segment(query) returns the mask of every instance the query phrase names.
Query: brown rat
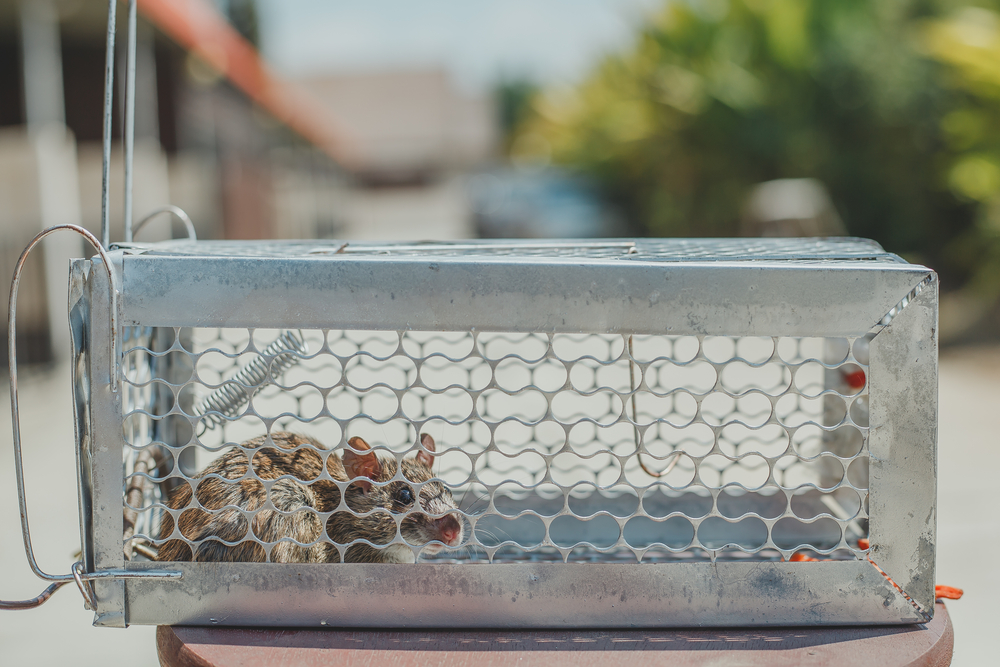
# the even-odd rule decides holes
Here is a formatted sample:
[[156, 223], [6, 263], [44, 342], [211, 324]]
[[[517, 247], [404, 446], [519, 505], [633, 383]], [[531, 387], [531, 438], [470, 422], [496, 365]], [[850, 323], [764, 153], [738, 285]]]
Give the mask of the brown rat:
[[[327, 451], [318, 441], [292, 433], [277, 433], [252, 439], [219, 458], [197, 476], [196, 506], [192, 507], [192, 487], [186, 483], [172, 490], [166, 503], [171, 509], [185, 509], [178, 518], [179, 534], [196, 546], [175, 537], [173, 516], [164, 514], [160, 535], [159, 561], [210, 561], [267, 562], [265, 547], [250, 539], [254, 536], [264, 542], [276, 542], [270, 553], [270, 562], [341, 562], [336, 546], [323, 541], [304, 548], [288, 540], [309, 544], [322, 538], [323, 514], [329, 512], [325, 532], [333, 542], [344, 545], [361, 538], [385, 546], [397, 536], [394, 516], [418, 508], [400, 521], [400, 534], [409, 545], [423, 546], [422, 553], [433, 554], [441, 550], [441, 544], [427, 544], [435, 540], [452, 547], [462, 542], [463, 530], [452, 495], [441, 482], [430, 482], [435, 442], [427, 433], [420, 437], [424, 450], [411, 460], [380, 459], [364, 440], [354, 436], [347, 443], [360, 453], [346, 449], [342, 457]], [[346, 548], [345, 562], [398, 563], [415, 561], [411, 547], [399, 543], [380, 549], [362, 543]], [[346, 489], [346, 505], [354, 512], [336, 511], [341, 501], [341, 489], [332, 481], [319, 479], [325, 460], [329, 477], [342, 483], [360, 477]], [[270, 506], [265, 485], [248, 474], [248, 453], [252, 458], [253, 470], [260, 480], [273, 480], [285, 475], [296, 478], [278, 480], [270, 488]], [[392, 481], [401, 465], [403, 481]]]

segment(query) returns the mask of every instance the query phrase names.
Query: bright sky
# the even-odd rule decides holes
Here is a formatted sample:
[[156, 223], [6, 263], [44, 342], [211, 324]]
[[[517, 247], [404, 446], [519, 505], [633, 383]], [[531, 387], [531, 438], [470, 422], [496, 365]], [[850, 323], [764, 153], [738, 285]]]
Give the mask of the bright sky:
[[664, 0], [257, 0], [262, 50], [271, 63], [286, 74], [297, 75], [336, 71], [446, 65], [463, 84], [476, 88], [487, 88], [500, 77], [526, 77], [543, 84], [572, 82], [582, 77], [605, 53], [626, 47], [633, 39], [634, 27], [646, 12], [663, 4]]

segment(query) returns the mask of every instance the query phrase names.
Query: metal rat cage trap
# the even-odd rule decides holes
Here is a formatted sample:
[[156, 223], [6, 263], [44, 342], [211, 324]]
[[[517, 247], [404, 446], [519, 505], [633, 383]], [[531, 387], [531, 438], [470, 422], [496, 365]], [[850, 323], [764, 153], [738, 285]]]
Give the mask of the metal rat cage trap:
[[[859, 239], [669, 240], [355, 245], [321, 242], [170, 242], [140, 245], [129, 240], [72, 263], [70, 289], [83, 556], [70, 575], [47, 575], [34, 564], [26, 522], [25, 545], [35, 573], [58, 584], [75, 577], [101, 625], [160, 624], [513, 627], [908, 623], [928, 620], [934, 607], [937, 387], [937, 283], [935, 274]], [[275, 509], [277, 485], [351, 484], [329, 474], [268, 478], [255, 465], [262, 448], [245, 442], [282, 431], [311, 436], [322, 445], [304, 444], [328, 461], [353, 448], [348, 440], [360, 435], [386, 460], [429, 454], [419, 435], [434, 437], [434, 480], [450, 489], [463, 530], [457, 546], [408, 542], [401, 526], [422, 507], [385, 509], [393, 529], [342, 541], [329, 527], [305, 540], [261, 538], [256, 513]], [[261, 505], [214, 505], [197, 493], [205, 466], [234, 450], [246, 457], [239, 482], [267, 492]], [[341, 559], [357, 544], [412, 553], [414, 564], [275, 562], [279, 546], [331, 545]], [[263, 562], [159, 561], [156, 553], [169, 540], [182, 540], [195, 555], [207, 540], [251, 547]], [[223, 538], [185, 535], [183, 513], [229, 513], [241, 528]], [[346, 504], [323, 510], [306, 502], [298, 508], [328, 527], [334, 514], [354, 513]], [[183, 507], [169, 504], [170, 490], [187, 484], [192, 491]]]

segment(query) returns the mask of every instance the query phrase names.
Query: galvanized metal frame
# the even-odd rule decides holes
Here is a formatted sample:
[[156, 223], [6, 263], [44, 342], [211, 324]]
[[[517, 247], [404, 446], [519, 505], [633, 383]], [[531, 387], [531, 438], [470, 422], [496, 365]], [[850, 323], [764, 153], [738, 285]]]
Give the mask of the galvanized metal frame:
[[938, 371], [937, 331], [938, 327], [938, 287], [935, 275], [931, 274], [918, 285], [920, 291], [873, 339], [870, 350], [870, 381], [873, 388], [870, 395], [870, 526], [871, 550], [869, 555], [926, 614], [933, 612], [935, 579]]
[[[927, 620], [871, 564], [860, 562], [785, 563], [571, 564], [419, 565], [359, 564], [313, 565], [218, 563], [176, 564], [184, 577], [175, 583], [158, 580], [132, 580], [126, 586], [129, 623], [299, 627], [444, 627], [461, 628], [588, 627], [592, 628], [796, 625], [923, 622]], [[130, 569], [140, 570], [151, 565], [135, 563]]]
[[785, 262], [684, 262], [601, 261], [468, 258], [356, 257], [329, 254], [310, 257], [214, 257], [208, 244], [203, 256], [124, 255], [122, 325], [198, 327], [203, 326], [278, 328], [292, 326], [307, 328], [528, 331], [547, 333], [607, 333], [770, 336], [863, 336], [929, 274], [929, 270], [904, 264], [826, 264], [793, 266]]
[[100, 312], [107, 313], [99, 274], [91, 274], [91, 436], [92, 511], [88, 555], [95, 568], [123, 568], [139, 578], [100, 584], [97, 622], [112, 625], [134, 623], [431, 627], [628, 626], [893, 623], [923, 622], [933, 613], [934, 521], [936, 446], [936, 277], [928, 269], [890, 261], [826, 260], [659, 261], [639, 244], [627, 260], [440, 256], [349, 256], [321, 253], [213, 253], [212, 245], [127, 247], [111, 253], [122, 280], [121, 326], [467, 330], [753, 336], [862, 336], [872, 331], [870, 378], [871, 403], [870, 468], [871, 560], [808, 563], [730, 562], [644, 564], [312, 565], [187, 563], [170, 566], [184, 573], [180, 580], [142, 579], [159, 564], [123, 561], [121, 546], [121, 408], [109, 391]]
[[[123, 569], [125, 565], [122, 549], [117, 547], [123, 528], [121, 512], [108, 510], [120, 507], [122, 494], [121, 443], [103, 434], [119, 433], [122, 413], [121, 392], [111, 392], [111, 383], [118, 381], [103, 370], [108, 367], [106, 360], [111, 351], [98, 342], [106, 339], [110, 332], [100, 321], [111, 306], [107, 297], [107, 285], [92, 266], [87, 282], [86, 295], [91, 313], [91, 325], [88, 332], [89, 346], [87, 350], [88, 366], [88, 422], [77, 426], [88, 434], [86, 455], [90, 462], [88, 495], [91, 507], [89, 531], [93, 541], [85, 546], [84, 563], [89, 572], [104, 569]], [[95, 624], [122, 627], [126, 624], [123, 596], [125, 585], [121, 580], [95, 583], [97, 603]], [[111, 256], [111, 269], [121, 276], [120, 256]], [[108, 465], [112, 461], [117, 462], [116, 466]]]

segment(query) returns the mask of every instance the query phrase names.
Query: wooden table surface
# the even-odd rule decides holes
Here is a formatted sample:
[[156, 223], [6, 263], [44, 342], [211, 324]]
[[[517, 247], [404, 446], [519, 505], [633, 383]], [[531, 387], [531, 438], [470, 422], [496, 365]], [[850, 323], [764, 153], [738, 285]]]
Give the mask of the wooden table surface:
[[439, 631], [431, 630], [342, 630], [248, 629], [159, 626], [157, 633], [157, 649], [161, 664], [168, 667], [253, 667], [259, 665], [297, 667], [315, 665], [346, 664], [378, 667], [475, 665], [479, 667], [544, 665], [549, 666], [611, 667], [644, 665], [760, 667], [835, 666], [894, 667], [898, 666], [941, 667], [951, 664], [954, 633], [945, 605], [938, 602], [934, 619], [927, 624], [906, 626], [719, 629], [494, 631], [490, 630]]

